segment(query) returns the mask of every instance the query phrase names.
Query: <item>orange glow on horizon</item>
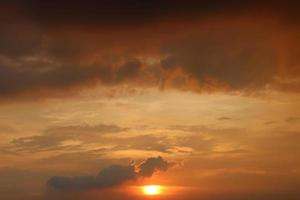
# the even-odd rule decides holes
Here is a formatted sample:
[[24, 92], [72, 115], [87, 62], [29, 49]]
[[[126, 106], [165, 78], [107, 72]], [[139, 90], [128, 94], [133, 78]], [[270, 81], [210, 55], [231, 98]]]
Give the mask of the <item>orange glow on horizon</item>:
[[144, 185], [146, 186], [142, 186], [142, 191], [144, 195], [148, 195], [151, 196], [156, 195], [160, 195], [162, 192], [162, 186], [158, 185]]

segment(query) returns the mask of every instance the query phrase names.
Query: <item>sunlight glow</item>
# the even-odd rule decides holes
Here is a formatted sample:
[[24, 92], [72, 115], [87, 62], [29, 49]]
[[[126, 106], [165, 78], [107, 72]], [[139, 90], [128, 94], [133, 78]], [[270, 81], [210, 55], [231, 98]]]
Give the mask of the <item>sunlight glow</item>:
[[161, 194], [162, 190], [162, 186], [156, 185], [145, 185], [147, 186], [143, 186], [142, 189], [143, 193], [146, 195], [157, 195]]

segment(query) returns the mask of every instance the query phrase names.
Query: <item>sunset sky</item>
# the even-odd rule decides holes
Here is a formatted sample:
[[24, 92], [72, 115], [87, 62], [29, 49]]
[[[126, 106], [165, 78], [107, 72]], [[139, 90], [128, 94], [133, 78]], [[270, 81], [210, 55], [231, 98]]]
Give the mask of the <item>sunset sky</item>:
[[300, 5], [297, 1], [213, 0], [208, 1], [178, 0], [65, 0], [1, 0], [0, 5], [0, 200], [215, 200], [300, 200]]

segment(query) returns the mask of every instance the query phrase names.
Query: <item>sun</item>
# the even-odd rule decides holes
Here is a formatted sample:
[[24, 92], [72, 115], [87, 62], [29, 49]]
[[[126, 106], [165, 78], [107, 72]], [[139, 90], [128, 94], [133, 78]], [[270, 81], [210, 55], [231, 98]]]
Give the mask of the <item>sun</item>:
[[142, 187], [142, 190], [145, 195], [157, 195], [161, 194], [162, 190], [162, 186], [156, 185], [146, 185]]

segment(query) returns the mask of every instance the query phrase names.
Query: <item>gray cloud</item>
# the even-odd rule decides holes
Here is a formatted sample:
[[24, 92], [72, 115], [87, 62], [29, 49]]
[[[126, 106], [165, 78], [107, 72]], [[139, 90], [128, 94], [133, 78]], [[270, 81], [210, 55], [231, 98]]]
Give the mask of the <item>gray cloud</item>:
[[219, 83], [235, 90], [257, 88], [263, 87], [268, 83], [270, 83], [275, 75], [276, 55], [274, 49], [266, 44], [269, 42], [265, 35], [249, 35], [246, 30], [225, 29], [217, 33], [213, 31], [207, 31], [177, 42], [167, 45], [165, 49], [169, 56], [162, 61], [162, 65], [165, 70], [172, 72], [174, 69], [179, 68], [185, 72], [191, 77], [198, 81], [199, 85]]
[[[88, 2], [81, 0], [71, 3], [66, 3], [56, 0], [49, 2], [34, 0], [29, 0], [25, 1], [13, 1], [17, 7], [22, 8], [23, 13], [30, 17], [39, 24], [44, 27], [81, 26], [87, 27], [92, 26], [96, 26], [108, 28], [115, 27], [122, 27], [126, 26], [130, 27], [152, 23], [162, 20], [169, 19], [178, 20], [178, 18], [188, 20], [199, 19], [204, 19], [210, 16], [216, 16], [223, 14], [237, 16], [240, 12], [251, 11], [261, 9], [266, 12], [270, 10], [269, 1], [265, 0], [253, 0], [251, 1], [247, 0], [242, 2], [235, 0], [229, 2], [219, 1], [201, 1], [189, 0], [184, 3], [179, 0], [166, 0], [162, 1], [158, 0], [147, 1], [127, 0], [122, 0], [98, 1], [92, 0]], [[296, 8], [298, 3], [294, 1], [287, 1], [283, 2], [279, 1], [272, 4], [272, 8], [280, 17], [292, 20], [298, 20], [299, 16]]]
[[[299, 16], [293, 4], [275, 3], [271, 9], [267, 5], [252, 1], [242, 3], [235, 1], [229, 4], [222, 2], [201, 2], [191, 1], [183, 5], [181, 1], [168, 1], [138, 2], [134, 0], [122, 1], [117, 0], [101, 2], [95, 1], [88, 3], [81, 1], [72, 4], [55, 1], [50, 3], [31, 0], [24, 3], [17, 2], [4, 4], [0, 9], [1, 26], [0, 39], [0, 99], [15, 98], [20, 96], [30, 98], [43, 98], [51, 96], [63, 96], [76, 91], [82, 87], [90, 87], [97, 84], [108, 86], [129, 83], [139, 86], [143, 84], [152, 87], [157, 85], [158, 80], [166, 80], [169, 72], [173, 72], [180, 68], [188, 81], [192, 80], [197, 82], [197, 87], [219, 84], [233, 90], [248, 90], [264, 88], [271, 84], [278, 89], [286, 91], [299, 91], [299, 56], [298, 37], [299, 33], [298, 26]], [[251, 13], [251, 7], [254, 11], [257, 7], [267, 12], [280, 25], [276, 26], [263, 17]], [[175, 79], [172, 87], [192, 90], [196, 89], [185, 86], [187, 80]], [[283, 22], [288, 19], [297, 28], [287, 30]], [[160, 60], [162, 64], [162, 69], [156, 64], [150, 62]], [[174, 20], [181, 19], [175, 27]], [[248, 21], [255, 20], [255, 26]], [[274, 77], [280, 78], [274, 83]], [[225, 14], [220, 18], [219, 13]], [[207, 22], [212, 25], [206, 27]], [[19, 9], [23, 11], [15, 13]], [[152, 31], [155, 26], [156, 31]]]
[[47, 183], [50, 187], [57, 189], [66, 190], [77, 190], [95, 188], [104, 188], [119, 185], [126, 182], [130, 181], [134, 181], [139, 178], [147, 177], [151, 177], [155, 172], [162, 171], [166, 171], [172, 165], [166, 161], [160, 156], [156, 157], [149, 158], [144, 161], [140, 164], [135, 166], [136, 165], [121, 166], [123, 165], [112, 165], [108, 167], [103, 169], [99, 172], [97, 176], [77, 176], [71, 177], [59, 176], [55, 176], [49, 179]]
[[[42, 89], [59, 90], [73, 89], [83, 84], [93, 85], [98, 82], [108, 85], [116, 84], [129, 79], [133, 79], [138, 75], [141, 68], [141, 63], [137, 60], [133, 61], [129, 61], [119, 66], [117, 71], [114, 71], [113, 66], [105, 66], [101, 64], [86, 65], [82, 66], [78, 64], [58, 64], [56, 65], [52, 63], [49, 64], [45, 63], [24, 63], [24, 61], [20, 62], [21, 67], [12, 67], [0, 62], [0, 98], [8, 97], [12, 97], [19, 94], [30, 93], [33, 91], [42, 93]], [[37, 68], [32, 66], [37, 65]]]
[[134, 166], [129, 166], [113, 165], [108, 167], [101, 170], [97, 176], [85, 176], [65, 177], [55, 176], [48, 180], [48, 185], [54, 188], [59, 189], [80, 189], [97, 188], [101, 188], [113, 186], [124, 183], [124, 182], [128, 181], [133, 180], [136, 178], [136, 174], [134, 170]]
[[152, 157], [147, 159], [139, 165], [139, 168], [140, 170], [138, 174], [141, 176], [146, 177], [150, 177], [157, 171], [167, 171], [169, 167], [170, 167], [174, 164], [166, 161], [161, 157], [160, 156], [158, 157]]

